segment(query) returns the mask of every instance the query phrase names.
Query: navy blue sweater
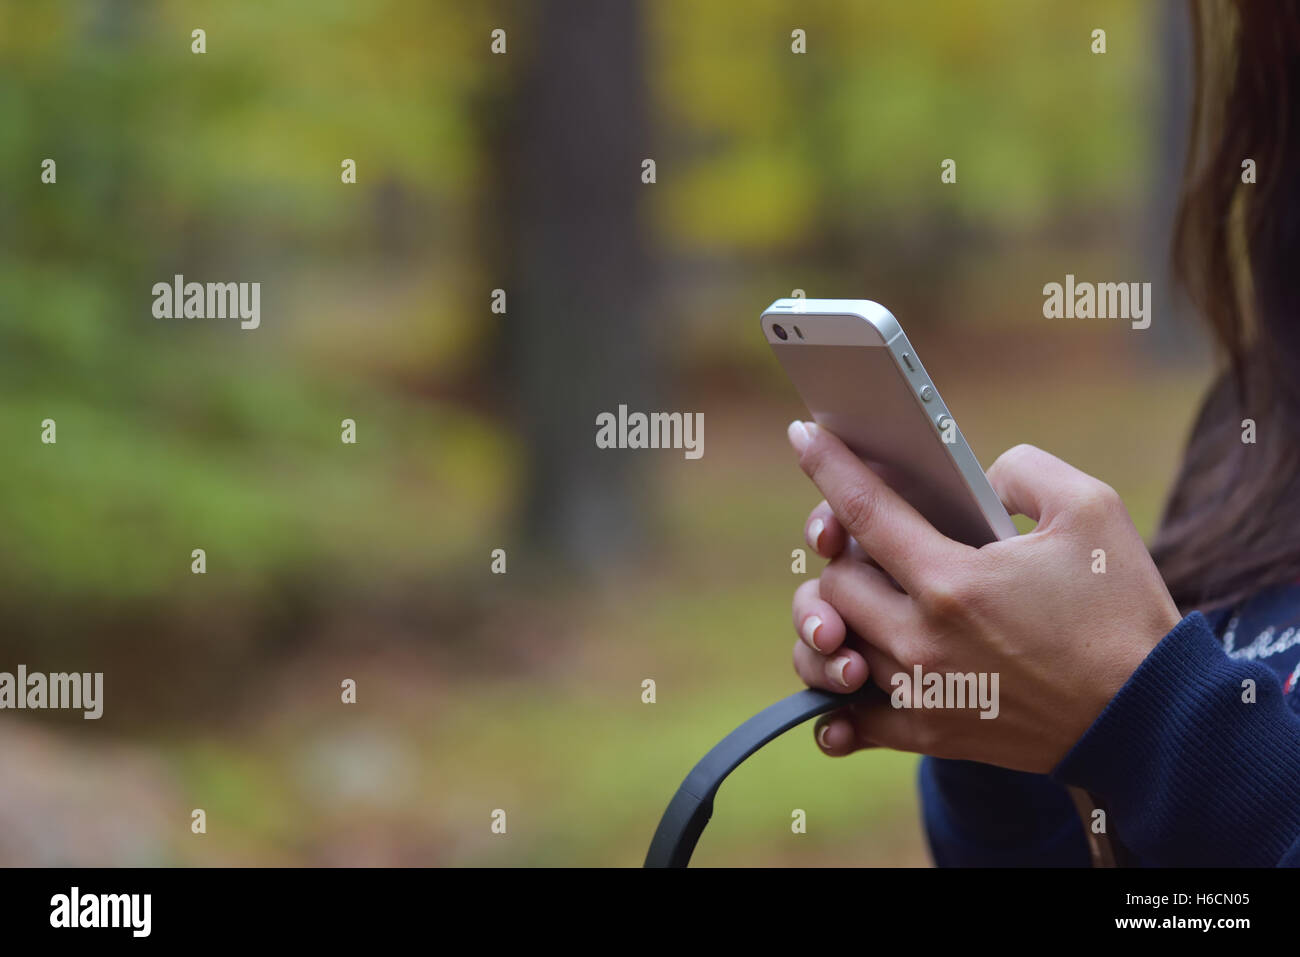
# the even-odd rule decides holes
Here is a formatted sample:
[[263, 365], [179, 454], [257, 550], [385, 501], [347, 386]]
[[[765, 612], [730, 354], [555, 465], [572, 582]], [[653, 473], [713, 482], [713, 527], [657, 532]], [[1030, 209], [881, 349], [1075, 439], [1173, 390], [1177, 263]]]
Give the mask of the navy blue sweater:
[[[1029, 774], [971, 762], [924, 758], [919, 772], [924, 821], [933, 857], [940, 866], [1088, 866], [1089, 858], [1083, 828], [1065, 785], [1081, 786], [1104, 800], [1110, 812], [1109, 831], [1128, 849], [1131, 862], [1141, 866], [1300, 866], [1300, 694], [1293, 692], [1300, 676], [1300, 583], [1269, 589], [1235, 608], [1207, 616], [1191, 613], [1163, 638], [1050, 775]], [[1248, 679], [1254, 683], [1255, 701], [1247, 704]]]

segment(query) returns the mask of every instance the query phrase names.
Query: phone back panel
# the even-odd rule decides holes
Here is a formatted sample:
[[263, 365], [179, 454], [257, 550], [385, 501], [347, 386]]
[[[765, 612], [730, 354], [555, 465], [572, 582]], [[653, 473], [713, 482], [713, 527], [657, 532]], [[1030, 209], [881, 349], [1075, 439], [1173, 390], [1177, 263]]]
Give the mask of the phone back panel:
[[[816, 421], [839, 437], [939, 531], [954, 539], [976, 547], [1017, 534], [960, 431], [952, 428], [953, 441], [945, 444], [941, 424], [949, 412], [892, 316], [893, 325], [876, 323], [869, 332], [845, 325], [845, 313], [834, 313], [834, 325], [804, 305], [799, 313], [764, 313], [764, 326], [775, 354]], [[773, 322], [779, 322], [788, 337], [782, 342], [769, 331]], [[796, 324], [804, 338], [793, 335]]]

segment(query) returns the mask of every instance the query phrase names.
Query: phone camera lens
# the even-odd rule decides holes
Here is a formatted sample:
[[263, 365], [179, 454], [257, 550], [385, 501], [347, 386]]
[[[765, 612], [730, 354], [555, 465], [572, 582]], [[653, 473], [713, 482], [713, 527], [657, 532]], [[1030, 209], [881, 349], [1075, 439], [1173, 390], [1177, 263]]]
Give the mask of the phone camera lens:
[[788, 334], [782, 326], [778, 324], [773, 324], [772, 329], [780, 339], [784, 341], [788, 339]]

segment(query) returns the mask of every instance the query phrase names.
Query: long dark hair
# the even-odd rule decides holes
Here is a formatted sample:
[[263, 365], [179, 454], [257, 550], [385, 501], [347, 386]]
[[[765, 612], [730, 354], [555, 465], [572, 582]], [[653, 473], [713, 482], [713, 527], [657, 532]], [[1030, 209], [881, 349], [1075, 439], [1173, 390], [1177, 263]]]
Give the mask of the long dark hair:
[[[1208, 610], [1230, 605], [1268, 586], [1300, 579], [1300, 10], [1291, 2], [1259, 3], [1248, 0], [1191, 0], [1195, 58], [1194, 116], [1174, 241], [1175, 270], [1191, 299], [1210, 324], [1225, 363], [1195, 422], [1152, 552], [1179, 608]], [[1253, 160], [1256, 183], [1243, 182], [1246, 160]], [[1254, 444], [1248, 442], [1250, 425], [1242, 420], [1254, 420]]]

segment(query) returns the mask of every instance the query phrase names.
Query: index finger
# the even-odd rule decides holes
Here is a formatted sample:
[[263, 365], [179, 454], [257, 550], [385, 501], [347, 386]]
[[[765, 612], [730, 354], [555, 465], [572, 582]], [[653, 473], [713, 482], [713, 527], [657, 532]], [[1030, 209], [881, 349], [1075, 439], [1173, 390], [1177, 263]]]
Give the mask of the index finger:
[[835, 516], [848, 532], [884, 570], [890, 574], [911, 594], [922, 584], [924, 568], [959, 561], [969, 549], [940, 533], [837, 438], [814, 423], [794, 421], [788, 431], [791, 443], [799, 454], [801, 467], [824, 495]]

